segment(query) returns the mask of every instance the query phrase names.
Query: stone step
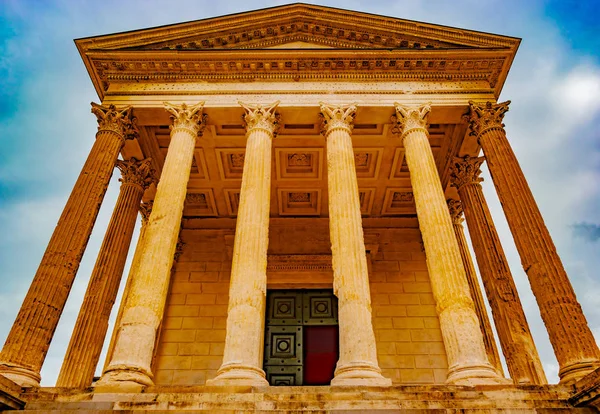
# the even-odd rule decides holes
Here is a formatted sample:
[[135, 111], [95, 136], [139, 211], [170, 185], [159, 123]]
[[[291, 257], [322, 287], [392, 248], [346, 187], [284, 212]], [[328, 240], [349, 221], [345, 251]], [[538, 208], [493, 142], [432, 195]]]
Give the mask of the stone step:
[[574, 408], [565, 403], [556, 401], [496, 401], [492, 400], [482, 401], [451, 400], [441, 401], [406, 401], [400, 404], [396, 401], [386, 400], [349, 400], [325, 401], [318, 403], [288, 400], [275, 403], [271, 401], [233, 401], [193, 402], [189, 401], [135, 402], [122, 401], [118, 402], [99, 402], [95, 401], [77, 402], [35, 402], [27, 405], [22, 413], [95, 413], [100, 414], [118, 411], [134, 413], [173, 413], [180, 412], [184, 413], [203, 412], [223, 413], [230, 412], [323, 412], [342, 413], [347, 412], [416, 413], [469, 412], [478, 413], [499, 412], [522, 413], [529, 412], [552, 413], [565, 412], [595, 413], [594, 409]]
[[516, 387], [496, 386], [474, 387], [436, 386], [403, 386], [390, 388], [292, 387], [247, 388], [228, 389], [209, 387], [192, 387], [150, 388], [138, 393], [93, 393], [89, 390], [80, 390], [49, 388], [25, 392], [21, 397], [28, 402], [23, 413], [91, 413], [98, 414], [119, 411], [131, 413], [207, 413], [250, 412], [350, 413], [366, 412], [383, 413], [455, 413], [459, 412], [478, 413], [524, 413], [529, 412], [548, 413], [561, 412], [595, 413], [595, 409], [573, 408], [568, 401], [574, 390], [563, 386]]
[[[198, 413], [231, 414], [244, 412], [263, 413], [273, 414], [274, 412], [319, 413], [352, 414], [360, 413], [403, 414], [489, 414], [495, 413], [510, 414], [529, 414], [533, 413], [546, 414], [566, 414], [570, 413], [579, 414], [593, 414], [598, 412], [588, 408], [574, 408], [552, 409], [543, 408], [527, 409], [505, 409], [501, 408], [487, 409], [391, 409], [373, 409], [375, 410], [351, 409], [313, 410], [309, 409], [303, 410], [219, 410], [210, 408], [202, 410], [147, 410], [121, 411], [125, 413], [146, 414], [189, 414]], [[115, 410], [97, 409], [89, 409], [56, 409], [30, 410], [18, 411], [19, 413], [28, 414], [108, 414], [115, 413]], [[15, 413], [15, 411], [2, 411], [0, 413], [11, 414]]]

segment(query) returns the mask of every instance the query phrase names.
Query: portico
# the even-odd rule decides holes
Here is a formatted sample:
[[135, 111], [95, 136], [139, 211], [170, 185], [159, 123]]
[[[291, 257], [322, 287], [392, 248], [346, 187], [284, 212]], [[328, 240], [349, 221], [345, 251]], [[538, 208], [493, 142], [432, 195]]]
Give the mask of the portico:
[[[57, 385], [77, 389], [93, 386], [94, 393], [133, 392], [161, 386], [269, 387], [264, 368], [288, 363], [266, 348], [267, 291], [331, 290], [336, 298], [337, 365], [330, 385], [348, 387], [389, 387], [393, 385], [432, 384], [479, 386], [547, 385], [543, 368], [478, 179], [480, 164], [487, 162], [560, 365], [561, 382], [570, 384], [600, 367], [600, 353], [501, 124], [509, 103], [496, 102], [520, 40], [514, 38], [429, 25], [412, 26], [397, 18], [394, 23], [354, 12], [352, 22], [339, 10], [300, 4], [156, 29], [77, 40], [78, 47], [103, 104], [92, 104], [99, 121], [99, 133], [0, 356], [0, 373], [23, 386], [39, 386], [41, 368], [114, 166], [124, 173], [121, 191]], [[138, 208], [145, 214], [113, 333], [106, 326], [122, 275]], [[463, 208], [485, 290], [481, 291], [460, 221]], [[300, 338], [290, 342], [284, 318], [291, 307], [285, 304], [276, 330], [287, 347], [292, 343], [304, 352]], [[103, 342], [111, 342], [100, 378], [92, 381]], [[309, 299], [296, 307], [300, 315], [312, 306]], [[320, 317], [314, 315], [296, 325], [319, 323]], [[508, 374], [503, 373], [500, 354], [507, 360]], [[310, 293], [288, 294], [281, 297], [311, 297]], [[491, 303], [492, 315], [487, 315], [485, 299]], [[498, 330], [498, 347], [490, 323]], [[250, 17], [251, 30], [241, 23]]]

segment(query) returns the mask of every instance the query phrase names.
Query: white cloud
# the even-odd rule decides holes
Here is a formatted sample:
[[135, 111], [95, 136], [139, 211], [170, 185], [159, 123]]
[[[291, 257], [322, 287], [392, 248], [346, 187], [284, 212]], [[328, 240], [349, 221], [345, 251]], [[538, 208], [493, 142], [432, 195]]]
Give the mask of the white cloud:
[[590, 63], [588, 64], [583, 64], [574, 68], [566, 76], [563, 83], [558, 85], [555, 92], [555, 98], [561, 105], [566, 117], [573, 118], [578, 122], [589, 122], [600, 109], [600, 68]]

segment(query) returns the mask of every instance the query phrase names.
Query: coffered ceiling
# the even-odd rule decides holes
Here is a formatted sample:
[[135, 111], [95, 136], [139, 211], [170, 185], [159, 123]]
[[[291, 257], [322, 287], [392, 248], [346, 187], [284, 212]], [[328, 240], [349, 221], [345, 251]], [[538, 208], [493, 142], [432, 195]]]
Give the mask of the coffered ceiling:
[[[271, 217], [328, 217], [328, 199], [326, 149], [325, 139], [318, 133], [318, 123], [316, 118], [315, 122], [289, 123], [283, 121], [279, 133], [273, 141], [271, 162], [272, 166]], [[240, 120], [232, 122], [208, 125], [202, 137], [198, 139], [191, 171], [184, 213], [186, 217], [235, 217], [237, 213], [245, 152], [245, 130]], [[409, 173], [400, 139], [391, 132], [391, 123], [355, 123], [353, 142], [362, 214], [366, 217], [393, 217], [416, 215]], [[446, 188], [448, 162], [459, 152], [466, 130], [466, 124], [429, 124], [431, 146], [443, 183]], [[147, 125], [141, 127], [140, 150], [154, 158], [155, 167], [160, 170], [167, 152], [170, 139], [169, 127], [165, 125]]]

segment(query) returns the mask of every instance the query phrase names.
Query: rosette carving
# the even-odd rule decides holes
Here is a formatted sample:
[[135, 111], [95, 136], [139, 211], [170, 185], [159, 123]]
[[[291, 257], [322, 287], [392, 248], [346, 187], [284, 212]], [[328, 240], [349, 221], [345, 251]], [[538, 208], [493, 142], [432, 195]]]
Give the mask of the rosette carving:
[[332, 131], [336, 129], [344, 129], [351, 133], [353, 128], [353, 123], [357, 109], [357, 104], [343, 105], [330, 105], [320, 102], [321, 132], [322, 136], [327, 136]]
[[262, 129], [266, 131], [275, 137], [279, 128], [280, 115], [275, 111], [280, 102], [278, 101], [270, 105], [264, 106], [259, 104], [257, 105], [251, 105], [238, 101], [238, 103], [246, 112], [242, 118], [248, 132], [253, 129]]
[[488, 129], [504, 129], [503, 118], [505, 113], [508, 112], [511, 101], [495, 104], [489, 101], [484, 104], [479, 104], [469, 100], [470, 112], [466, 117], [470, 128], [470, 135], [479, 136]]
[[419, 106], [406, 106], [395, 103], [396, 114], [391, 117], [391, 121], [393, 125], [391, 133], [399, 135], [402, 137], [408, 132], [415, 129], [419, 129], [427, 131], [428, 116], [431, 110], [430, 104], [426, 104]]
[[109, 131], [114, 132], [123, 137], [124, 140], [137, 138], [139, 132], [137, 128], [137, 118], [133, 117], [132, 112], [132, 107], [128, 106], [118, 109], [113, 104], [106, 106], [92, 102], [91, 105], [92, 106], [91, 111], [97, 117], [98, 127], [98, 131]]
[[207, 115], [203, 113], [204, 102], [200, 102], [195, 105], [189, 106], [184, 103], [180, 105], [176, 105], [164, 102], [165, 109], [171, 114], [172, 125], [170, 127], [171, 131], [173, 128], [182, 129], [187, 129], [194, 135], [201, 136], [206, 126]]
[[126, 161], [118, 160], [117, 159], [116, 166], [121, 172], [122, 176], [119, 181], [124, 184], [131, 184], [140, 186], [145, 191], [155, 180], [155, 171], [151, 166], [151, 159], [149, 158], [139, 161], [133, 157]]
[[471, 157], [467, 155], [463, 157], [456, 157], [454, 162], [450, 169], [450, 185], [458, 189], [469, 184], [478, 184], [484, 180], [478, 176], [481, 174], [480, 166], [485, 161], [485, 157]]

